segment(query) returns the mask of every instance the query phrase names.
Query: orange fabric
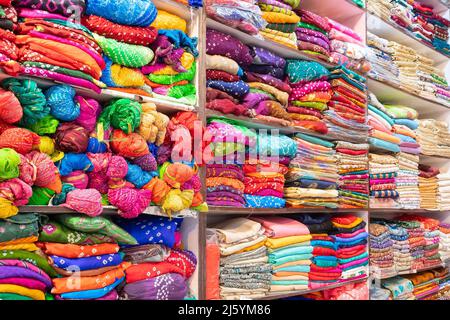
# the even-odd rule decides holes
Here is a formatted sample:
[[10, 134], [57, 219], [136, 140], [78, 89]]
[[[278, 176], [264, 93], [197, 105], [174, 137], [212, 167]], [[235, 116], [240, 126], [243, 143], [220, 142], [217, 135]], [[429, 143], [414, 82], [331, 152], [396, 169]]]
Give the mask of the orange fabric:
[[200, 205], [204, 202], [202, 194], [199, 192], [198, 192], [194, 194], [194, 197], [192, 202], [191, 207], [196, 207]]
[[317, 117], [309, 115], [294, 113], [289, 113], [289, 115], [292, 120], [305, 121], [319, 121], [321, 120]]
[[72, 272], [56, 267], [52, 264], [52, 268], [59, 274], [65, 277], [75, 276], [84, 277], [88, 277], [97, 276], [107, 272], [110, 271], [117, 269], [117, 266], [107, 267], [96, 269], [81, 271], [76, 272], [76, 273]]
[[164, 181], [172, 187], [179, 189], [183, 184], [191, 179], [194, 174], [194, 170], [190, 167], [184, 164], [180, 163], [175, 163], [169, 165], [164, 173], [163, 177]]
[[57, 193], [61, 193], [62, 189], [62, 183], [60, 175], [56, 175], [55, 178], [55, 180], [53, 182], [46, 186], [45, 187], [56, 192]]
[[71, 244], [49, 243], [38, 243], [38, 246], [48, 255], [54, 255], [63, 257], [68, 258], [78, 258], [94, 256], [109, 254], [113, 254], [119, 252], [120, 247], [116, 244], [112, 244], [108, 243], [93, 245], [79, 245]]
[[308, 273], [294, 272], [288, 272], [284, 271], [282, 272], [277, 272], [273, 273], [273, 275], [278, 277], [289, 276], [303, 276], [308, 277]]
[[131, 266], [131, 263], [124, 262], [117, 268], [113, 270], [109, 271], [97, 276], [85, 277], [74, 277], [58, 278], [52, 279], [53, 285], [54, 286], [51, 291], [52, 294], [60, 294], [70, 292], [89, 290], [100, 289], [112, 284], [118, 279], [125, 277], [124, 270]]
[[229, 186], [243, 192], [245, 188], [245, 187], [244, 183], [239, 180], [220, 177], [210, 177], [212, 178], [207, 178], [206, 183], [207, 187], [213, 187], [222, 185]]
[[407, 136], [412, 137], [410, 138], [416, 139], [416, 135], [414, 131], [405, 126], [394, 125], [392, 128], [393, 132]]
[[384, 132], [376, 130], [377, 129], [372, 129], [370, 133], [371, 137], [377, 138], [382, 140], [390, 142], [395, 144], [399, 144], [401, 143], [401, 139], [390, 134], [388, 134]]
[[13, 245], [27, 243], [33, 243], [39, 240], [37, 236], [29, 236], [31, 237], [22, 238], [8, 241], [4, 242], [0, 242], [0, 246]]
[[304, 96], [298, 99], [299, 101], [306, 102], [311, 101], [318, 102], [322, 102], [326, 103], [330, 101], [332, 97], [332, 91], [330, 90], [328, 91], [320, 91], [311, 93]]
[[219, 246], [215, 243], [207, 243], [206, 248], [206, 299], [209, 300], [213, 300], [220, 299], [220, 291], [219, 286], [220, 282], [219, 280], [220, 258], [220, 250]]
[[146, 77], [144, 77], [145, 79], [145, 83], [149, 86], [154, 89], [154, 88], [165, 87], [170, 87], [168, 88], [175, 86], [184, 85], [189, 84], [189, 81], [185, 80], [184, 80], [177, 82], [174, 83], [170, 85], [164, 85], [155, 83], [151, 81]]
[[126, 134], [121, 130], [117, 129], [113, 131], [112, 137], [112, 141], [110, 143], [112, 150], [116, 153], [124, 157], [133, 158], [143, 156], [149, 153], [148, 145], [142, 136], [136, 133]]
[[26, 35], [17, 36], [17, 43], [20, 47], [19, 52], [19, 61], [38, 61], [75, 70], [83, 71], [98, 80], [102, 74], [102, 70], [95, 60], [88, 54], [82, 50], [76, 47], [49, 40], [34, 38]]
[[142, 96], [153, 97], [153, 95], [145, 91], [145, 90], [133, 88], [109, 88], [107, 89], [112, 90], [126, 93], [138, 95]]
[[152, 202], [158, 205], [162, 203], [164, 199], [171, 189], [171, 187], [164, 181], [156, 177], [143, 187], [143, 189], [152, 191]]

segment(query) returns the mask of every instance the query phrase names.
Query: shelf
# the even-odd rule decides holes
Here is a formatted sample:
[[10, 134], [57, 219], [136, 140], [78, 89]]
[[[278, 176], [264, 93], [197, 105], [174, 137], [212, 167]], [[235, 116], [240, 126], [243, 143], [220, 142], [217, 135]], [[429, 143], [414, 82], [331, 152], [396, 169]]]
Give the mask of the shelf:
[[209, 216], [230, 215], [279, 215], [301, 213], [352, 213], [367, 212], [368, 209], [335, 209], [313, 208], [282, 208], [278, 209], [262, 208], [245, 208], [229, 207], [209, 206], [208, 214]]
[[298, 296], [307, 294], [312, 293], [319, 292], [323, 291], [340, 287], [351, 284], [358, 283], [365, 281], [369, 278], [367, 276], [365, 277], [354, 280], [341, 282], [328, 286], [317, 289], [298, 291], [283, 292], [271, 293], [267, 295], [264, 297], [257, 299], [260, 300], [274, 300], [281, 299]]
[[433, 7], [435, 12], [442, 16], [447, 12], [449, 11], [449, 4], [445, 4], [439, 0], [420, 0], [420, 3], [425, 5], [429, 5]]
[[419, 94], [411, 93], [403, 89], [383, 81], [368, 77], [367, 80], [367, 84], [370, 92], [374, 93], [381, 102], [387, 104], [398, 104], [408, 106], [413, 108], [419, 112], [421, 118], [431, 115], [437, 115], [445, 111], [450, 111], [450, 104], [448, 105], [442, 104], [436, 101], [421, 97]]
[[367, 16], [367, 27], [370, 32], [382, 38], [400, 43], [415, 50], [420, 54], [426, 57], [433, 57], [436, 65], [447, 64], [450, 58], [450, 57], [438, 51], [430, 44], [421, 41], [412, 35], [412, 34], [393, 23], [384, 20], [374, 14], [369, 12]]
[[[62, 214], [73, 213], [77, 213], [77, 212], [68, 208], [61, 207], [57, 206], [20, 206], [19, 209], [21, 213], [37, 213], [49, 215]], [[149, 206], [142, 214], [154, 215], [157, 216], [168, 217], [168, 215], [158, 206]], [[172, 214], [172, 217], [177, 218], [194, 217], [198, 217], [198, 212], [194, 210], [186, 209]], [[118, 209], [112, 206], [104, 206], [103, 209], [102, 215], [118, 215]]]
[[[151, 102], [157, 105], [158, 111], [165, 113], [170, 113], [180, 111], [192, 111], [196, 110], [196, 107], [169, 100], [160, 99], [122, 92], [111, 89], [105, 89], [101, 90], [101, 93], [97, 93], [91, 90], [84, 88], [71, 85], [76, 90], [77, 94], [85, 97], [94, 99], [102, 103], [108, 102], [114, 99], [124, 98], [140, 102]], [[30, 79], [36, 82], [40, 88], [46, 89], [52, 86], [57, 85], [64, 84], [64, 83], [38, 77], [24, 76], [18, 76], [17, 79]], [[13, 76], [0, 72], [0, 81]]]
[[371, 278], [378, 280], [382, 280], [391, 278], [396, 276], [403, 275], [416, 274], [421, 272], [430, 270], [442, 267], [445, 267], [449, 264], [443, 263], [439, 264], [436, 264], [436, 265], [418, 269], [408, 270], [396, 272], [397, 273], [387, 276], [382, 277], [378, 277], [374, 274], [376, 273], [371, 272]]

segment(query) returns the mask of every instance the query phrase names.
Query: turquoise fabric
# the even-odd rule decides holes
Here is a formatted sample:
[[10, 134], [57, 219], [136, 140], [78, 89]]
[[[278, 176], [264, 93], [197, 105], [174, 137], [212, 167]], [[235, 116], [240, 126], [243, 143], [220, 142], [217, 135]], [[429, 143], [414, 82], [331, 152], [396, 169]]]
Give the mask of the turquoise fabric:
[[269, 263], [270, 263], [275, 266], [281, 265], [290, 262], [306, 260], [310, 260], [313, 256], [312, 254], [296, 254], [298, 255], [293, 255], [277, 258], [271, 258], [269, 255]]
[[269, 258], [277, 259], [278, 258], [294, 255], [305, 254], [310, 254], [314, 251], [312, 246], [293, 246], [291, 247], [284, 247], [275, 251], [271, 252], [268, 253]]
[[315, 137], [300, 133], [297, 133], [295, 136], [301, 139], [311, 143], [323, 146], [329, 148], [333, 148], [334, 146], [334, 144], [328, 141]]
[[369, 110], [375, 113], [381, 117], [388, 122], [391, 126], [395, 124], [394, 120], [385, 113], [377, 108], [371, 105], [368, 105]]
[[345, 259], [338, 259], [338, 260], [340, 264], [344, 264], [361, 259], [367, 258], [369, 256], [367, 252], [366, 252], [362, 254], [351, 258]]
[[401, 152], [400, 147], [396, 144], [386, 141], [376, 138], [371, 138], [373, 137], [369, 138], [369, 144], [374, 147], [385, 150], [397, 153]]

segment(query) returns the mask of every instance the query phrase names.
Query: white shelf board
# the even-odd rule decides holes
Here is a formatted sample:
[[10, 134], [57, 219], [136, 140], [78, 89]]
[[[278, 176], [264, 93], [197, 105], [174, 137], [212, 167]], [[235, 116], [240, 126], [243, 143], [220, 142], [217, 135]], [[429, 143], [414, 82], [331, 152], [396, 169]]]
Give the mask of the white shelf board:
[[390, 85], [386, 83], [369, 77], [367, 80], [369, 90], [376, 95], [380, 102], [388, 104], [398, 104], [408, 106], [413, 108], [419, 112], [420, 118], [424, 118], [430, 116], [439, 114], [443, 112], [450, 111], [450, 105], [446, 105], [421, 97], [416, 94], [410, 93], [405, 90]]
[[431, 6], [434, 8], [434, 12], [435, 12], [442, 16], [443, 15], [449, 10], [450, 1], [447, 5], [442, 2], [443, 1], [437, 0], [420, 0], [419, 2], [422, 4]]
[[443, 66], [449, 62], [450, 57], [438, 51], [428, 44], [419, 40], [405, 30], [401, 30], [400, 26], [396, 26], [394, 23], [385, 21], [372, 13], [367, 13], [367, 29], [372, 33], [382, 38], [400, 43], [415, 50], [420, 54], [434, 60], [436, 66]]

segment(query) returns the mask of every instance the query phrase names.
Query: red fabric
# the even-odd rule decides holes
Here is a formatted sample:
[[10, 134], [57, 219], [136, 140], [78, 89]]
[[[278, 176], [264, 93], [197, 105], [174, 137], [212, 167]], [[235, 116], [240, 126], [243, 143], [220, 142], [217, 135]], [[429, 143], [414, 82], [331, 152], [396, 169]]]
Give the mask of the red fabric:
[[12, 124], [20, 121], [23, 115], [23, 111], [19, 101], [13, 93], [9, 91], [6, 91], [0, 88], [0, 120], [8, 124]]
[[316, 273], [339, 273], [340, 271], [341, 270], [336, 267], [321, 267], [314, 264], [311, 264], [310, 267], [310, 271]]
[[5, 6], [11, 6], [11, 4], [12, 0], [0, 0], [0, 5]]
[[227, 82], [238, 82], [240, 79], [240, 77], [236, 75], [231, 74], [224, 71], [218, 70], [207, 70], [206, 72], [207, 80], [219, 80]]
[[238, 104], [239, 102], [240, 101], [234, 98], [230, 95], [224, 92], [217, 89], [211, 88], [207, 88], [207, 96], [206, 100], [207, 102], [211, 102], [217, 99], [220, 100], [226, 99], [231, 101], [235, 104]]
[[39, 145], [40, 141], [40, 137], [36, 134], [26, 129], [22, 128], [12, 128], [4, 131], [0, 136], [0, 148], [9, 148], [13, 149], [17, 152], [24, 155], [32, 151], [33, 147]]
[[313, 255], [318, 256], [336, 256], [336, 251], [332, 249], [324, 247], [314, 247], [313, 250]]
[[309, 275], [309, 280], [320, 280], [318, 281], [325, 280], [332, 280], [339, 279], [341, 275], [341, 272], [323, 272], [325, 273], [319, 272], [311, 272], [307, 275]]
[[9, 58], [13, 60], [17, 60], [18, 58], [18, 54], [19, 50], [15, 43], [16, 36], [10, 31], [4, 30], [5, 29], [0, 29], [0, 53], [5, 55]]
[[338, 86], [333, 88], [334, 90], [347, 98], [351, 98], [356, 100], [364, 104], [366, 101], [362, 98], [348, 89], [347, 88]]
[[355, 155], [361, 155], [368, 154], [368, 150], [354, 150], [342, 148], [337, 148], [336, 151], [340, 153], [351, 155], [357, 156]]
[[98, 16], [90, 15], [92, 16], [82, 17], [82, 24], [92, 31], [105, 37], [114, 39], [118, 41], [133, 44], [147, 46], [154, 42], [158, 35], [158, 30], [153, 27], [143, 27], [127, 26], [114, 23], [108, 20]]
[[337, 257], [341, 258], [341, 260], [344, 256], [351, 257], [356, 256], [366, 251], [366, 245], [359, 245], [353, 247], [338, 249], [337, 252]]
[[228, 99], [217, 99], [210, 102], [207, 102], [206, 107], [207, 109], [214, 110], [218, 111], [224, 114], [233, 114], [239, 116], [244, 114], [247, 110], [247, 108], [242, 105], [238, 104], [236, 104], [232, 101]]
[[296, 126], [304, 128], [310, 130], [320, 133], [324, 134], [328, 133], [328, 128], [324, 122], [318, 121], [303, 121], [295, 120], [291, 122]]
[[156, 277], [164, 274], [171, 273], [177, 273], [184, 276], [184, 270], [173, 264], [165, 261], [164, 262], [150, 263], [144, 263], [131, 266], [125, 270], [126, 276], [126, 282], [131, 283], [139, 281]]
[[331, 218], [331, 221], [342, 225], [347, 225], [351, 224], [355, 221], [356, 221], [358, 217], [353, 215], [345, 214], [347, 215], [343, 215]]
[[323, 118], [323, 115], [318, 111], [310, 108], [291, 106], [290, 105], [287, 109], [288, 112], [291, 113], [296, 113], [310, 115], [314, 116], [321, 119]]
[[132, 133], [128, 135], [121, 130], [114, 130], [110, 144], [113, 151], [119, 155], [129, 158], [133, 158], [143, 156], [149, 153], [148, 145], [142, 136], [136, 133]]
[[182, 275], [186, 278], [190, 278], [195, 271], [196, 267], [196, 262], [190, 259], [188, 253], [187, 255], [184, 251], [178, 250], [171, 250], [171, 254], [169, 256], [165, 261], [172, 264], [177, 267], [183, 272]]

